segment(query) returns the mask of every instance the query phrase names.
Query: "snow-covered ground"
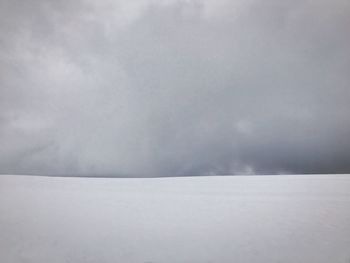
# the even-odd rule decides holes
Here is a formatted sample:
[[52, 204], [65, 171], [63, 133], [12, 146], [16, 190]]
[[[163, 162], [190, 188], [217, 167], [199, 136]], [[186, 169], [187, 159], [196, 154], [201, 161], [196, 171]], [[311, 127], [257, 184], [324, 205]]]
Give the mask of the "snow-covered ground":
[[106, 262], [121, 263], [203, 263], [235, 263], [273, 262], [323, 263], [350, 263], [350, 175], [268, 176], [228, 177], [200, 177], [145, 179], [68, 178], [0, 175], [0, 263], [102, 263]]

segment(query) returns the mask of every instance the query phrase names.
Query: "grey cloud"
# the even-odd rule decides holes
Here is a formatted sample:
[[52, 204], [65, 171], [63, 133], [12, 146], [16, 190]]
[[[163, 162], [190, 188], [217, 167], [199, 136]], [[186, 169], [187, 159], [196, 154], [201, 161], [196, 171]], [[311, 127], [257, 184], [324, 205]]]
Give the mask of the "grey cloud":
[[345, 1], [239, 1], [235, 3], [228, 1], [141, 1], [131, 4], [126, 1], [38, 1], [33, 4], [20, 5], [18, 1], [1, 1], [0, 70], [0, 173], [139, 176], [191, 175], [270, 173], [349, 173], [350, 97], [348, 69], [350, 65], [349, 30], [350, 5]]

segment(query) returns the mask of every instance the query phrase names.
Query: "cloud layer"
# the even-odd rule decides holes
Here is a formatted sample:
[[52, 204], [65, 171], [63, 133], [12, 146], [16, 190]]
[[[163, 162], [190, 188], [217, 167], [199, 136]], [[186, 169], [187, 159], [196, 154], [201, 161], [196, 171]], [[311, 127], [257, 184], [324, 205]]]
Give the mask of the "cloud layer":
[[122, 0], [46, 1], [24, 2], [17, 0], [1, 0], [0, 8], [0, 173], [132, 176], [147, 176], [285, 173], [350, 173], [350, 46], [350, 2], [345, 0], [295, 1], [228, 0], [168, 1], [145, 0], [135, 1]]

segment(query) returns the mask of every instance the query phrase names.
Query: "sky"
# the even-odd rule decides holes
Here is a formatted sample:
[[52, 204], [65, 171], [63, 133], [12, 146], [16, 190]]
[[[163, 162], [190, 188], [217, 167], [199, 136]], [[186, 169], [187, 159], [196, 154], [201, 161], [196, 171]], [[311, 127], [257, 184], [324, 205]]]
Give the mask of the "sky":
[[346, 0], [268, 0], [43, 0], [32, 1], [0, 0], [0, 174], [21, 174], [134, 177], [161, 176], [320, 173], [350, 173], [350, 2]]

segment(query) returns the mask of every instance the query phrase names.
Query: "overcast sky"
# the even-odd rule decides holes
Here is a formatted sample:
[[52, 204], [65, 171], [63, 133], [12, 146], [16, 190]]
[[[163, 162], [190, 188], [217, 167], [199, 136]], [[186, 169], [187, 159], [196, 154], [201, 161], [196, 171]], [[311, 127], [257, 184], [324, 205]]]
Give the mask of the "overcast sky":
[[350, 1], [346, 0], [192, 0], [38, 0], [34, 1], [14, 0], [0, 0], [0, 173], [9, 174], [152, 176], [238, 174], [325, 173], [350, 173]]

